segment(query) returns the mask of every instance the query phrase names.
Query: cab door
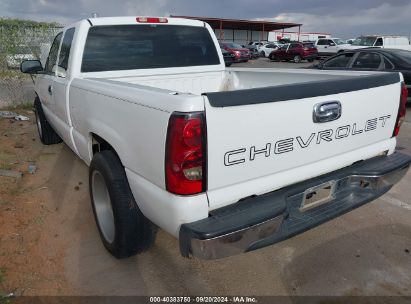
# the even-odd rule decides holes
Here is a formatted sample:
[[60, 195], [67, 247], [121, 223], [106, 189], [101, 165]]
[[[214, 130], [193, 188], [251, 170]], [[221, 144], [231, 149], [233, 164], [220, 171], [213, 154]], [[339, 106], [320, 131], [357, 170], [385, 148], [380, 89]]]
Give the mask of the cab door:
[[338, 51], [338, 47], [336, 43], [331, 39], [327, 39], [326, 41], [326, 45], [324, 47], [325, 51], [323, 52], [329, 55], [332, 55], [337, 53]]
[[326, 51], [328, 47], [327, 42], [328, 39], [318, 39], [316, 45], [319, 55], [325, 55]]
[[54, 127], [54, 105], [52, 96], [53, 94], [52, 84], [55, 77], [55, 64], [57, 60], [57, 57], [60, 44], [61, 43], [62, 33], [59, 33], [55, 38], [50, 48], [49, 55], [48, 55], [44, 69], [44, 71], [36, 75], [36, 92], [42, 104], [43, 110], [50, 124]]
[[72, 125], [69, 113], [69, 107], [68, 103], [69, 99], [69, 85], [70, 81], [69, 72], [69, 66], [70, 52], [75, 32], [75, 28], [69, 28], [64, 33], [60, 49], [56, 66], [56, 77], [54, 77], [52, 85], [55, 120], [55, 127], [59, 134], [67, 145], [74, 151], [77, 152], [72, 137]]

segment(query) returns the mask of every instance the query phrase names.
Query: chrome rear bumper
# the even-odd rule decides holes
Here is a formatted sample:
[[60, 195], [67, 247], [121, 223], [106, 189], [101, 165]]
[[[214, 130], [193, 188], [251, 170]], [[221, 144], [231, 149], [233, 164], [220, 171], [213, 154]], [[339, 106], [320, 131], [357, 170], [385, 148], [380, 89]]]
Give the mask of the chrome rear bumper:
[[[211, 213], [209, 218], [192, 223], [182, 225], [180, 232], [180, 247], [182, 255], [187, 257], [191, 255], [204, 259], [216, 259], [234, 255], [264, 247], [296, 235], [356, 208], [379, 197], [386, 192], [406, 174], [411, 162], [411, 157], [400, 153], [395, 153], [389, 156], [377, 157], [325, 175], [260, 196], [249, 198]], [[325, 203], [308, 210], [302, 210], [300, 207], [307, 190], [330, 181], [335, 185], [332, 198]]]

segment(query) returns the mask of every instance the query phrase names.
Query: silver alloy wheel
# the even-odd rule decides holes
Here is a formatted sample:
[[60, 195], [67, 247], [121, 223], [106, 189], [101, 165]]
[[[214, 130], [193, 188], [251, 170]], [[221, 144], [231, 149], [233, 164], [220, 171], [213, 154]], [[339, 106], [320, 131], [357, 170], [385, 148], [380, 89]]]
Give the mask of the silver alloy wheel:
[[36, 121], [38, 132], [41, 139], [42, 137], [42, 131], [41, 122], [38, 114], [36, 110], [35, 113]]
[[295, 55], [297, 56], [294, 56], [294, 62], [297, 63], [301, 62], [301, 57], [299, 55]]
[[115, 233], [115, 228], [113, 211], [109, 194], [103, 175], [99, 171], [95, 170], [92, 174], [92, 193], [95, 211], [98, 223], [104, 238], [108, 243], [112, 243], [114, 241]]

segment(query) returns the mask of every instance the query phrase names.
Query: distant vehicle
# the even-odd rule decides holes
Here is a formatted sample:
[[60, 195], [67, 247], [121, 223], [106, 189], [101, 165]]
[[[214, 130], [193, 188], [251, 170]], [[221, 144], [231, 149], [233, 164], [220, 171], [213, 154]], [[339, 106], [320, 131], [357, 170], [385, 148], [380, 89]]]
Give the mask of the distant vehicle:
[[397, 72], [402, 72], [406, 86], [408, 90], [408, 103], [411, 102], [411, 53], [410, 51], [395, 49], [367, 48], [344, 52], [329, 58], [312, 67], [315, 68], [325, 70], [355, 70]]
[[346, 40], [346, 43], [350, 45], [354, 43], [355, 40], [357, 40], [357, 38], [354, 38]]
[[411, 47], [410, 42], [408, 38], [404, 36], [381, 36], [371, 35], [369, 36], [363, 36], [359, 37], [352, 42], [352, 44], [347, 46], [346, 49], [350, 50], [362, 48], [374, 47], [385, 48], [402, 49], [406, 50], [411, 51]]
[[9, 54], [6, 56], [6, 60], [7, 68], [10, 69], [15, 69], [19, 68], [22, 61], [27, 60], [32, 60], [36, 59], [32, 52], [30, 48], [26, 46], [20, 46], [12, 53], [14, 54]]
[[280, 44], [276, 43], [267, 43], [269, 44], [262, 45], [258, 50], [261, 57], [269, 57], [270, 53], [274, 50], [278, 49], [280, 46]]
[[254, 46], [258, 49], [265, 44], [269, 43], [266, 41], [252, 41], [248, 43], [248, 46]]
[[260, 55], [256, 46], [254, 45], [241, 45], [245, 48], [249, 49], [250, 53], [250, 59], [255, 59], [260, 57]]
[[298, 63], [304, 60], [311, 62], [318, 57], [318, 52], [314, 44], [310, 43], [290, 43], [290, 44], [282, 46], [278, 49], [271, 52], [268, 58], [273, 61], [290, 60], [296, 63]]
[[269, 41], [278, 42], [288, 40], [289, 42], [292, 41], [296, 41], [298, 42], [310, 40], [308, 41], [315, 41], [321, 38], [329, 38], [332, 36], [328, 33], [309, 32], [289, 31], [285, 31], [281, 30], [279, 31], [270, 31], [268, 34], [268, 39]]
[[339, 52], [341, 52], [348, 48], [349, 45], [343, 40], [339, 38], [321, 38], [316, 41], [315, 46], [317, 48], [319, 56], [327, 56], [334, 55]]
[[233, 64], [235, 60], [235, 56], [234, 53], [224, 50], [226, 49], [221, 48], [221, 52], [222, 52], [226, 68], [232, 65], [232, 62]]
[[235, 56], [235, 62], [247, 62], [250, 58], [250, 50], [246, 48], [244, 48], [240, 45], [235, 43], [227, 42], [221, 42], [220, 45], [221, 48], [227, 51], [232, 52]]

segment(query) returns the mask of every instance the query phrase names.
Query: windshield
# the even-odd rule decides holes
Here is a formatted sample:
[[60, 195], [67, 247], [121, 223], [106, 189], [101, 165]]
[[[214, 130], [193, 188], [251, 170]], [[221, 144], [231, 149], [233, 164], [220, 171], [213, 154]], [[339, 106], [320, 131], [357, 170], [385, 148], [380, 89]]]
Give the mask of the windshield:
[[225, 43], [226, 46], [233, 49], [239, 49], [244, 48], [240, 45], [235, 43]]
[[360, 37], [353, 41], [352, 45], [363, 46], [374, 46], [374, 44], [377, 38], [375, 37]]
[[335, 40], [334, 38], [334, 42], [338, 45], [342, 45], [347, 43], [344, 41], [344, 40], [336, 38]]
[[396, 50], [395, 55], [396, 55], [402, 59], [402, 60], [411, 65], [411, 53], [410, 51], [400, 50]]

